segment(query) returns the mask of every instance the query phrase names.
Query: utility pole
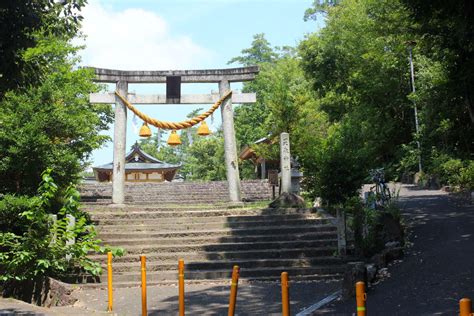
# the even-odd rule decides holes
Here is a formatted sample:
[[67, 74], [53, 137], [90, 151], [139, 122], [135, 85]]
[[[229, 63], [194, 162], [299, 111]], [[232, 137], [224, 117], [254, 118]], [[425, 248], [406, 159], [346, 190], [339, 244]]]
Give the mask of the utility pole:
[[[415, 127], [417, 138], [416, 143], [417, 141], [418, 155], [418, 165], [420, 174], [422, 172], [421, 151], [421, 146], [420, 142], [418, 138], [420, 134], [419, 133], [419, 127], [418, 114], [416, 102], [414, 102]], [[407, 42], [409, 53], [410, 70], [411, 76], [411, 81], [412, 91], [414, 95], [416, 91], [415, 86], [414, 70], [412, 52], [413, 46], [417, 44], [416, 43], [415, 41], [409, 41]]]

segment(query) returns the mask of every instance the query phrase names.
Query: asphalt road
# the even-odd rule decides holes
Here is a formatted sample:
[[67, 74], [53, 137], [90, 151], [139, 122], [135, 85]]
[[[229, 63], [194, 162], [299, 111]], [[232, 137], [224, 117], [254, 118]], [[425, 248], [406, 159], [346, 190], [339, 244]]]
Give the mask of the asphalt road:
[[[425, 190], [420, 190], [413, 187], [406, 187], [402, 189], [400, 202], [405, 220], [410, 228], [409, 242], [414, 244], [408, 249], [402, 262], [389, 267], [390, 277], [372, 288], [368, 290], [367, 315], [459, 315], [459, 300], [464, 297], [468, 297], [474, 300], [474, 206], [451, 196], [441, 191]], [[314, 315], [354, 315], [355, 307], [355, 297], [353, 301], [337, 302], [319, 311]]]

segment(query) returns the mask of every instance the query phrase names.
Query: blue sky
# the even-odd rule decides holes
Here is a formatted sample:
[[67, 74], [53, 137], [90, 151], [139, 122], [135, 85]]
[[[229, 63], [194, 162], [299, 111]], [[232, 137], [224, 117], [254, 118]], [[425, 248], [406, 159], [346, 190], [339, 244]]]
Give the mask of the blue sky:
[[[137, 0], [133, 1], [117, 0], [89, 0], [89, 4], [84, 9], [83, 33], [86, 37], [85, 41], [86, 49], [82, 52], [83, 65], [99, 67], [132, 70], [155, 70], [220, 68], [235, 67], [239, 65], [226, 65], [231, 58], [240, 55], [241, 50], [250, 46], [254, 34], [263, 33], [272, 46], [295, 45], [308, 33], [316, 31], [318, 26], [314, 21], [303, 22], [304, 11], [311, 6], [312, 0]], [[180, 121], [192, 110], [199, 107], [207, 108], [209, 105], [146, 105], [138, 108], [148, 114], [161, 120]], [[112, 142], [100, 149], [93, 152], [92, 159], [93, 165], [99, 165], [112, 161]], [[165, 85], [129, 85], [129, 91], [145, 94], [164, 93]], [[213, 90], [217, 91], [217, 85], [207, 84], [189, 84], [182, 87], [182, 93], [209, 93]], [[129, 111], [127, 131], [127, 149], [139, 138], [135, 133], [131, 123], [133, 116]], [[215, 114], [212, 129], [220, 125], [220, 113]], [[240, 84], [233, 84], [232, 89], [241, 89]], [[105, 134], [112, 135], [112, 128]]]

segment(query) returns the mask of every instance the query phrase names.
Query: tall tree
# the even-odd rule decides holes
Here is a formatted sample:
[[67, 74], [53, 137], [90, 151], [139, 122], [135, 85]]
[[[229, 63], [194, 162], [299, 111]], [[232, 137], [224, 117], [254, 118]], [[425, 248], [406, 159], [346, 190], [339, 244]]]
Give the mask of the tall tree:
[[54, 168], [52, 173], [60, 187], [64, 188], [68, 183], [77, 181], [92, 151], [102, 145], [109, 137], [99, 134], [111, 121], [111, 109], [109, 105], [94, 105], [89, 103], [88, 97], [89, 93], [98, 91], [98, 87], [91, 81], [94, 75], [90, 70], [77, 68], [77, 59], [73, 54], [78, 50], [65, 41], [53, 36], [47, 36], [38, 41], [35, 47], [27, 49], [24, 54], [26, 61], [49, 59], [48, 63], [42, 67], [43, 79], [41, 83], [14, 91], [8, 91], [0, 102], [1, 109], [0, 116], [1, 127], [0, 132], [0, 193], [13, 192], [24, 194], [34, 194], [41, 180], [41, 172], [47, 168]]
[[303, 66], [307, 75], [311, 80], [320, 102], [321, 109], [327, 113], [331, 122], [342, 122], [346, 120], [364, 137], [362, 145], [372, 152], [367, 166], [389, 165], [401, 158], [401, 144], [409, 143], [413, 138], [414, 124], [412, 104], [407, 97], [409, 93], [409, 71], [407, 60], [406, 42], [414, 37], [412, 30], [413, 26], [409, 18], [409, 13], [399, 1], [346, 0], [328, 9], [326, 25], [321, 31], [310, 35], [300, 45]]
[[44, 72], [44, 66], [47, 61], [48, 56], [44, 55], [41, 60], [28, 60], [22, 57], [26, 50], [35, 46], [41, 38], [40, 34], [70, 39], [76, 35], [81, 17], [80, 10], [85, 4], [86, 0], [64, 0], [60, 1], [48, 0], [26, 0], [22, 1], [10, 0], [4, 0], [0, 4], [0, 56], [0, 98], [9, 90], [25, 86], [38, 84]]

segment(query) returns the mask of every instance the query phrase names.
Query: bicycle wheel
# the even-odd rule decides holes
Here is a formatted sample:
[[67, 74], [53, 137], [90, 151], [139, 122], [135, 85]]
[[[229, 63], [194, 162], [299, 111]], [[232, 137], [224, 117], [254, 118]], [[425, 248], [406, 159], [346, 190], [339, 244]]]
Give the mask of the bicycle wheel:
[[381, 186], [382, 186], [381, 190], [381, 194], [382, 200], [383, 205], [387, 204], [391, 199], [391, 195], [390, 190], [386, 184], [384, 183], [382, 183]]

